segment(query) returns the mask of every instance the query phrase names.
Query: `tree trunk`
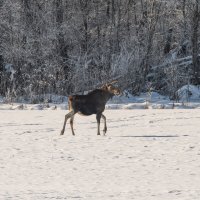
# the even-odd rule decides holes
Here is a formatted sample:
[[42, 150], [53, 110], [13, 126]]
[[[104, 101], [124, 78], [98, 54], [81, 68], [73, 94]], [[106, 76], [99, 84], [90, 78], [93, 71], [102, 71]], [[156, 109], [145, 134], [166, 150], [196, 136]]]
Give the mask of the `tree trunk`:
[[172, 34], [173, 30], [171, 27], [168, 31], [166, 42], [164, 49], [164, 54], [168, 54], [170, 52], [171, 46]]
[[198, 57], [198, 36], [199, 24], [200, 14], [198, 2], [197, 0], [196, 3], [195, 9], [193, 15], [192, 33], [192, 39], [191, 37], [192, 43], [192, 56], [193, 66], [193, 70], [194, 84], [200, 84], [200, 63]]

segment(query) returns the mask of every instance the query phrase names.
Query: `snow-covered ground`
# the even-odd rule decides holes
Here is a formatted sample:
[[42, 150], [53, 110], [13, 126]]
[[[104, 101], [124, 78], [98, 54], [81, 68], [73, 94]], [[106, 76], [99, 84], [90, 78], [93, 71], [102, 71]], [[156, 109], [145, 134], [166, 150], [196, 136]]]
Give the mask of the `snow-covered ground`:
[[107, 118], [108, 126], [108, 131], [107, 136], [96, 136], [97, 129], [95, 116], [85, 117], [77, 115], [75, 118], [75, 130], [76, 136], [72, 136], [68, 123], [65, 135], [59, 136], [63, 124], [64, 116], [67, 111], [61, 110], [0, 110], [0, 200], [42, 200], [57, 199], [114, 200], [199, 200], [200, 196], [200, 109], [189, 109], [185, 110], [179, 109], [146, 109], [144, 110], [106, 110], [105, 114]]

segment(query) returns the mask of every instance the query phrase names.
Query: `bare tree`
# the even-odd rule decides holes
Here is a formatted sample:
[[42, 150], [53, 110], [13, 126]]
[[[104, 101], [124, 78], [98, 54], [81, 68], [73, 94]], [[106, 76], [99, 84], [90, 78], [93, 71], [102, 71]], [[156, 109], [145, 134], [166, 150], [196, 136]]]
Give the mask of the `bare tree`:
[[199, 31], [200, 13], [200, 4], [199, 0], [195, 0], [192, 10], [193, 10], [192, 23], [192, 33], [191, 37], [192, 45], [192, 56], [193, 64], [194, 82], [196, 84], [200, 84], [200, 62], [198, 56], [198, 52], [199, 48], [198, 47]]

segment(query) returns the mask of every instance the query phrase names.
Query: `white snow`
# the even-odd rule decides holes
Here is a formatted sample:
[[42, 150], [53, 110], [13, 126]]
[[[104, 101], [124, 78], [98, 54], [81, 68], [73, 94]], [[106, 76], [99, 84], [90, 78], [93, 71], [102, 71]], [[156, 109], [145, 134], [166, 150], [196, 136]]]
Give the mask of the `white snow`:
[[[72, 136], [69, 124], [67, 124], [65, 135], [59, 136], [63, 124], [64, 116], [67, 112], [63, 110], [0, 110], [0, 199], [5, 200], [9, 199], [14, 200], [76, 199], [97, 200], [169, 200], [199, 200], [200, 194], [200, 126], [199, 122], [200, 118], [200, 109], [163, 109], [161, 110], [147, 109], [145, 110], [106, 110], [104, 114], [107, 118], [108, 128], [107, 136], [96, 136], [97, 128], [95, 116], [85, 117], [77, 115], [75, 118], [75, 130], [76, 136]], [[100, 128], [103, 129], [103, 122]]]
[[183, 101], [187, 101], [200, 102], [200, 87], [192, 85], [186, 85], [182, 87], [178, 90], [178, 94], [181, 100]]
[[[186, 109], [195, 108], [199, 109], [200, 107], [200, 89], [197, 88], [199, 87], [191, 86], [190, 88], [190, 92], [192, 95], [188, 98], [186, 98], [188, 88], [189, 87], [185, 86], [178, 91], [178, 93], [180, 97], [180, 101], [178, 102], [171, 101], [168, 97], [164, 96], [161, 95], [155, 92], [150, 93], [152, 94], [144, 93], [143, 93], [139, 96], [133, 96], [129, 94], [127, 95], [129, 96], [122, 96], [118, 97], [116, 96], [106, 104], [106, 109], [112, 109], [110, 110], [121, 109], [129, 109], [127, 110], [134, 109], [173, 109], [171, 108], [178, 109]], [[4, 104], [4, 97], [0, 98], [0, 110], [65, 110], [68, 108], [67, 97], [61, 97], [63, 98], [61, 99], [65, 99], [63, 103], [57, 99], [59, 98], [60, 99], [59, 95], [58, 98], [55, 97], [54, 96], [55, 102], [51, 103], [32, 104], [24, 103], [18, 103]]]
[[[177, 91], [179, 98], [179, 103], [169, 99], [169, 97], [165, 96], [153, 91], [149, 93], [142, 93], [138, 96], [134, 96], [126, 91], [124, 93], [122, 96], [115, 96], [107, 103], [106, 108], [109, 109], [170, 109], [174, 108], [177, 109], [200, 108], [200, 86], [186, 85], [182, 87]], [[38, 99], [42, 98], [44, 101], [44, 103], [36, 104], [30, 104], [31, 100], [26, 100], [22, 97], [18, 98], [18, 103], [3, 104], [6, 100], [5, 97], [0, 96], [0, 110], [16, 110], [20, 109], [27, 110], [54, 110], [56, 109], [61, 110], [65, 110], [68, 108], [67, 101], [67, 96], [62, 96], [51, 94], [45, 94], [40, 96], [35, 95], [31, 96], [33, 101], [35, 98], [35, 102], [38, 102]]]
[[10, 72], [11, 73], [10, 76], [11, 81], [13, 81], [14, 75], [16, 73], [16, 69], [15, 71], [12, 64], [6, 64], [5, 66], [6, 72]]

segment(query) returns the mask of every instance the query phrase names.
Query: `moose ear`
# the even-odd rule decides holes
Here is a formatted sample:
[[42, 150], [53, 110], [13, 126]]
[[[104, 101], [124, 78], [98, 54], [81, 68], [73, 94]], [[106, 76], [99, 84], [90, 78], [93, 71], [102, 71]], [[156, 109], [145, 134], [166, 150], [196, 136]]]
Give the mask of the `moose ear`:
[[103, 84], [105, 85], [101, 85], [103, 86], [100, 88], [105, 89], [107, 88], [107, 84]]

